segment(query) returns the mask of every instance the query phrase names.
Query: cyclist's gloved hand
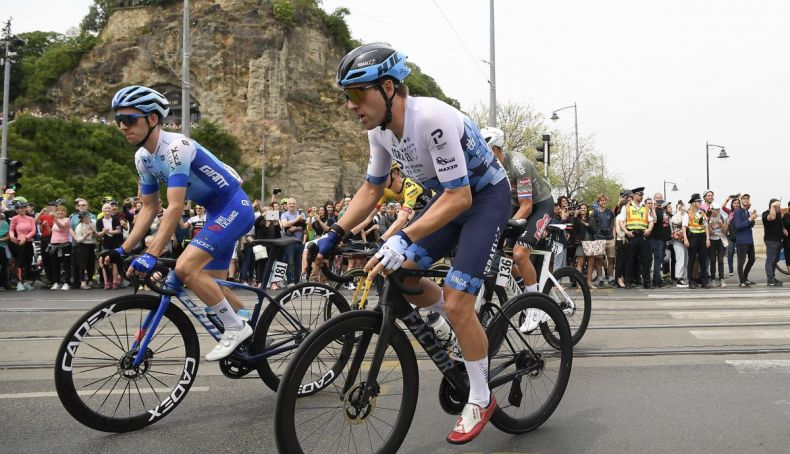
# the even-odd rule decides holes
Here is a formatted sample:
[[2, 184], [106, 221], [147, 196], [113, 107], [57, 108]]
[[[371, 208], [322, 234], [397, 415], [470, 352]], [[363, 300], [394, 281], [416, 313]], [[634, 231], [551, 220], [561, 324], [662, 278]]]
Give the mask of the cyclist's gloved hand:
[[134, 259], [131, 263], [131, 267], [136, 271], [146, 274], [150, 274], [153, 270], [157, 262], [157, 257], [154, 256], [148, 253], [143, 254]]
[[402, 264], [406, 259], [405, 254], [406, 250], [412, 243], [408, 235], [401, 231], [388, 239], [375, 255], [375, 257], [384, 268], [389, 271], [394, 271], [400, 268]]

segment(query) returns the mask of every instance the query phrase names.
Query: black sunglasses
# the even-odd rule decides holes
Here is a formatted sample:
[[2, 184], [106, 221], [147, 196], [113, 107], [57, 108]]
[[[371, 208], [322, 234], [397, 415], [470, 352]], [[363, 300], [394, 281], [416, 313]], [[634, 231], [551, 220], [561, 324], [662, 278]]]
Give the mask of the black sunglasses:
[[148, 114], [138, 114], [134, 113], [128, 114], [124, 114], [116, 113], [115, 118], [115, 122], [119, 127], [122, 122], [125, 126], [130, 127], [136, 124], [137, 120], [142, 117], [148, 117]]
[[379, 87], [381, 84], [377, 83], [358, 87], [348, 88], [343, 88], [344, 95], [347, 101], [351, 101], [356, 104], [357, 104], [365, 98], [365, 91], [371, 88]]

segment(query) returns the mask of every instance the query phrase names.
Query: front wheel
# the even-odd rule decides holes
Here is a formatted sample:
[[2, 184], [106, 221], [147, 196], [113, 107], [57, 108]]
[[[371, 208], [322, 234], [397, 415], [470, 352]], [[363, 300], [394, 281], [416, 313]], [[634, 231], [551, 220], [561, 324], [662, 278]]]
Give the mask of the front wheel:
[[171, 304], [163, 316], [139, 366], [131, 365], [138, 350], [131, 347], [142, 334], [140, 328], [148, 313], [158, 308], [159, 297], [151, 295], [126, 295], [111, 299], [94, 307], [74, 324], [65, 337], [57, 353], [55, 368], [55, 384], [58, 395], [65, 409], [81, 423], [96, 430], [111, 432], [125, 432], [137, 430], [155, 422], [171, 412], [184, 398], [195, 380], [199, 362], [199, 347], [197, 335], [193, 325], [183, 311]]
[[295, 351], [306, 337], [327, 319], [350, 310], [349, 304], [337, 290], [327, 285], [313, 282], [304, 282], [288, 289], [277, 296], [274, 304], [270, 304], [263, 312], [256, 327], [251, 347], [253, 354], [260, 354], [275, 348], [288, 348], [280, 353], [268, 357], [256, 365], [259, 376], [270, 389], [277, 391], [281, 376]]
[[[588, 326], [591, 314], [591, 294], [590, 289], [584, 277], [575, 269], [571, 267], [564, 267], [556, 270], [553, 274], [560, 286], [555, 285], [551, 279], [547, 280], [543, 292], [554, 300], [566, 316], [570, 328], [572, 345], [576, 345], [584, 335]], [[540, 323], [541, 330], [549, 343], [556, 346], [560, 345], [558, 337], [548, 324]]]
[[[520, 434], [534, 430], [549, 418], [559, 404], [569, 380], [573, 356], [570, 332], [566, 318], [555, 302], [545, 295], [536, 293], [523, 293], [511, 300], [492, 320], [486, 330], [489, 341], [489, 386], [497, 401], [498, 407], [490, 420], [494, 426], [507, 433]], [[532, 309], [546, 314], [545, 323], [555, 332], [559, 347], [549, 344], [538, 328], [528, 333], [521, 333], [519, 329], [523, 321], [523, 314]]]
[[[298, 350], [283, 376], [276, 403], [274, 420], [276, 440], [279, 452], [296, 453], [349, 452], [396, 453], [405, 438], [416, 410], [419, 383], [416, 357], [407, 337], [398, 327], [394, 329], [376, 380], [372, 385], [367, 383], [371, 357], [379, 340], [378, 334], [382, 323], [382, 313], [372, 311], [351, 311], [329, 320], [310, 335]], [[335, 368], [338, 364], [344, 365], [340, 371]], [[368, 398], [363, 398], [367, 387]]]

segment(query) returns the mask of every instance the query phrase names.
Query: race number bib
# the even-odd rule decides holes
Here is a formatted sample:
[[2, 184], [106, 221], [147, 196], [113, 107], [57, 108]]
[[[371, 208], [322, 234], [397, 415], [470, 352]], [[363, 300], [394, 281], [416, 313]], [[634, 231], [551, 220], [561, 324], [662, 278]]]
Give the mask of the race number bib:
[[273, 266], [271, 282], [273, 283], [275, 282], [284, 281], [286, 277], [287, 264], [283, 262], [275, 261]]
[[560, 254], [564, 251], [564, 245], [561, 243], [556, 241], [554, 242], [553, 243], [552, 250], [552, 254], [556, 256]]
[[513, 261], [511, 258], [501, 257], [499, 264], [499, 268], [496, 280], [496, 286], [506, 287], [510, 280], [511, 276], [511, 272]]

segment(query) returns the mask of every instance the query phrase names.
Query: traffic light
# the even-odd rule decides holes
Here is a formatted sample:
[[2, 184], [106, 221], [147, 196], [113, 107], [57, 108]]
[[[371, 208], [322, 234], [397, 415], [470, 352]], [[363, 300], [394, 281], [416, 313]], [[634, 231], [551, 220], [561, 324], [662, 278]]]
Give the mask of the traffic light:
[[546, 166], [550, 166], [550, 147], [551, 149], [550, 135], [543, 135], [542, 138], [543, 142], [535, 147], [538, 152], [535, 159], [539, 162], [543, 162]]
[[11, 188], [17, 190], [22, 186], [18, 181], [22, 176], [22, 173], [18, 170], [23, 165], [21, 161], [11, 160], [7, 160], [6, 167], [6, 188]]

